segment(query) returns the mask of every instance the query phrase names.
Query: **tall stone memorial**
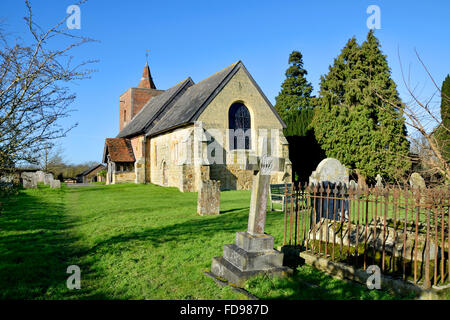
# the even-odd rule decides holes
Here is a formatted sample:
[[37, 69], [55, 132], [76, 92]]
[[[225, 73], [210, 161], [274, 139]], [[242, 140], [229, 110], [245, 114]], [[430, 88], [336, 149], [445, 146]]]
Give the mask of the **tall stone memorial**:
[[227, 244], [224, 246], [223, 257], [214, 257], [212, 261], [211, 272], [215, 275], [228, 281], [238, 286], [242, 287], [247, 279], [261, 273], [281, 275], [285, 275], [292, 272], [291, 268], [283, 267], [283, 253], [274, 249], [274, 237], [264, 232], [267, 208], [267, 201], [271, 172], [284, 170], [284, 159], [266, 156], [253, 158], [246, 165], [246, 170], [254, 170], [249, 218], [248, 223], [248, 230], [243, 232], [237, 232], [234, 244]]

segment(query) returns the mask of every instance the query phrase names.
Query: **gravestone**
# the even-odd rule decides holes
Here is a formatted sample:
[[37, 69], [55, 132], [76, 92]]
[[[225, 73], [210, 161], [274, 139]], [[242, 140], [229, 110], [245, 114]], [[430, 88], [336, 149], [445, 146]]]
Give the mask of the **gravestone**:
[[61, 184], [60, 180], [51, 180], [50, 184], [50, 188], [61, 188]]
[[380, 174], [377, 174], [376, 179], [375, 177], [376, 182], [375, 187], [378, 188], [383, 188], [384, 186], [382, 182], [382, 178]]
[[358, 185], [356, 181], [352, 180], [350, 180], [349, 183], [349, 188], [356, 189], [358, 188]]
[[419, 173], [415, 172], [413, 173], [412, 173], [409, 181], [411, 188], [415, 188], [424, 189], [426, 188], [425, 180], [423, 178]]
[[326, 158], [320, 162], [315, 171], [313, 171], [309, 179], [309, 184], [325, 184], [324, 187], [326, 187], [328, 183], [337, 184], [345, 184], [347, 187], [349, 183], [349, 176], [348, 169], [343, 165], [337, 159], [331, 158]]
[[[326, 158], [320, 162], [315, 171], [313, 171], [309, 179], [309, 183], [322, 189], [323, 193], [319, 191], [318, 196], [315, 200], [315, 206], [316, 212], [312, 214], [312, 220], [315, 215], [316, 223], [320, 222], [321, 218], [324, 218], [332, 220], [341, 220], [342, 216], [345, 220], [348, 215], [348, 207], [349, 203], [348, 200], [340, 201], [335, 202], [334, 198], [337, 191], [336, 187], [344, 188], [346, 190], [349, 186], [349, 178], [348, 169], [336, 159], [332, 158]], [[329, 188], [329, 194], [325, 191]]]
[[50, 174], [44, 174], [44, 184], [46, 185], [50, 185], [52, 180], [54, 179], [53, 174], [49, 173]]
[[234, 244], [228, 244], [224, 246], [223, 257], [214, 257], [212, 261], [211, 272], [218, 277], [225, 279], [233, 284], [237, 286], [242, 287], [247, 279], [258, 274], [264, 273], [268, 274], [285, 275], [292, 273], [291, 269], [283, 266], [283, 253], [274, 249], [274, 237], [264, 232], [267, 209], [267, 199], [271, 172], [284, 170], [284, 159], [265, 156], [253, 158], [251, 162], [246, 164], [245, 169], [254, 171], [248, 227], [248, 230], [244, 232], [237, 232]]
[[35, 173], [37, 181], [37, 183], [44, 183], [45, 179], [45, 173], [42, 171], [39, 171], [35, 172]]
[[37, 188], [37, 178], [35, 173], [33, 172], [23, 172], [21, 175], [23, 186], [25, 189], [36, 188]]
[[203, 180], [200, 187], [198, 193], [197, 213], [200, 215], [218, 215], [220, 212], [220, 181], [212, 180]]

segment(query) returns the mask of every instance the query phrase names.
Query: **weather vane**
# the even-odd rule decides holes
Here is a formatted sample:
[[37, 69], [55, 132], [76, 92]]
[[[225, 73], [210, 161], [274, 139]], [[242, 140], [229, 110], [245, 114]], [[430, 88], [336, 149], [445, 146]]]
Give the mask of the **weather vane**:
[[148, 57], [149, 49], [146, 49], [146, 61], [148, 65]]

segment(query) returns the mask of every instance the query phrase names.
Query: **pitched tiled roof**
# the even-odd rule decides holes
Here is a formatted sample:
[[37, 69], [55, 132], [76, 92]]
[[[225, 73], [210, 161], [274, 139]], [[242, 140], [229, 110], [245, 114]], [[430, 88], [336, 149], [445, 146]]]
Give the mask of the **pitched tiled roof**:
[[238, 62], [220, 71], [206, 79], [188, 88], [184, 93], [165, 114], [160, 121], [150, 128], [146, 133], [149, 135], [154, 135], [171, 128], [192, 122], [196, 120], [196, 114], [197, 117], [210, 100], [209, 98], [213, 97], [222, 89], [221, 84], [224, 83], [227, 78], [231, 78], [239, 62]]
[[105, 146], [103, 158], [103, 163], [107, 163], [107, 155], [109, 155], [112, 162], [135, 162], [135, 159], [130, 139], [118, 138], [107, 138], [105, 142]]
[[148, 127], [154, 125], [158, 118], [161, 118], [164, 114], [182, 94], [186, 87], [192, 86], [194, 84], [191, 78], [187, 78], [187, 79], [158, 95], [150, 99], [143, 107], [140, 111], [118, 135], [117, 138], [121, 138], [130, 137], [145, 133]]
[[267, 103], [284, 128], [287, 127], [275, 110], [272, 105], [251, 76], [241, 61], [239, 61], [220, 71], [206, 79], [196, 84], [189, 78], [150, 100], [142, 109], [119, 134], [117, 138], [128, 138], [136, 135], [145, 134], [150, 136], [154, 136], [171, 129], [188, 124], [194, 123], [203, 111], [240, 68], [245, 72]]
[[107, 168], [102, 164], [98, 164], [94, 166], [93, 166], [79, 174], [76, 176], [84, 176], [90, 173], [96, 169], [100, 167]]

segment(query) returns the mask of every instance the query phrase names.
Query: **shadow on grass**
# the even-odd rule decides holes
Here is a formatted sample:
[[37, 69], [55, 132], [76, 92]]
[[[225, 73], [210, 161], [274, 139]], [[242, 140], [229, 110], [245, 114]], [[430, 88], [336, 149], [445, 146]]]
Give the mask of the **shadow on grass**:
[[[248, 219], [248, 215], [245, 208], [239, 209], [227, 210], [227, 213], [221, 213], [221, 215], [204, 217], [197, 216], [192, 218], [187, 221], [181, 223], [177, 223], [157, 228], [148, 228], [142, 231], [126, 233], [111, 237], [103, 241], [98, 242], [96, 245], [88, 249], [83, 254], [95, 253], [104, 249], [108, 250], [111, 246], [130, 241], [141, 241], [150, 242], [155, 247], [171, 242], [191, 241], [194, 239], [205, 239], [213, 237], [219, 233], [229, 233], [231, 236], [229, 241], [233, 241], [235, 232], [246, 230]], [[218, 243], [217, 246], [223, 248], [224, 243]], [[233, 214], [233, 219], [230, 218], [229, 214]], [[236, 214], [236, 212], [241, 212], [241, 214]]]
[[294, 276], [282, 278], [277, 277], [259, 276], [249, 280], [246, 285], [246, 289], [253, 294], [263, 299], [311, 300], [381, 300], [404, 299], [413, 299], [413, 296], [396, 296], [391, 292], [380, 290], [370, 290], [365, 286], [349, 281], [337, 279], [330, 276], [307, 265], [298, 267]]
[[68, 221], [64, 214], [65, 210], [64, 201], [64, 190], [51, 190], [46, 187], [39, 186], [38, 190], [22, 191], [18, 194], [1, 200], [4, 205], [3, 213], [0, 217], [0, 299], [65, 299], [78, 298], [82, 296], [86, 298], [103, 298], [96, 294], [91, 294], [87, 289], [75, 290], [69, 290], [66, 286], [66, 280], [70, 275], [66, 273], [67, 267], [72, 264], [78, 264], [82, 270], [89, 270], [89, 266], [79, 264], [75, 254], [79, 249], [72, 246], [77, 239], [73, 236], [69, 236], [67, 231], [73, 221]]

